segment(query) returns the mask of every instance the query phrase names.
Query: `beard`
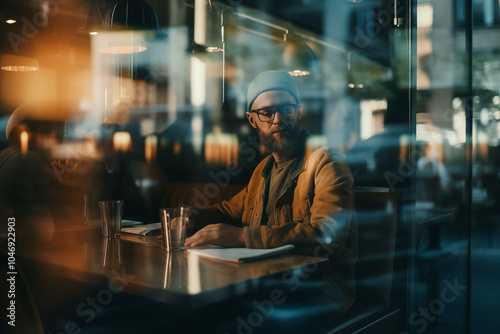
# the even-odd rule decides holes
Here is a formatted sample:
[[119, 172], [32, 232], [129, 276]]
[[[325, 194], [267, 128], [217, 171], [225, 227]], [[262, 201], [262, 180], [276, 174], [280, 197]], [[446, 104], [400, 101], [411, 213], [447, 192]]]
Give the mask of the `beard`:
[[[288, 125], [283, 124], [276, 130], [267, 134], [257, 127], [257, 130], [260, 141], [268, 151], [272, 153], [276, 153], [281, 154], [289, 152], [293, 152], [299, 139], [300, 127], [298, 123], [286, 124]], [[276, 131], [285, 131], [278, 134], [279, 135], [274, 135]]]

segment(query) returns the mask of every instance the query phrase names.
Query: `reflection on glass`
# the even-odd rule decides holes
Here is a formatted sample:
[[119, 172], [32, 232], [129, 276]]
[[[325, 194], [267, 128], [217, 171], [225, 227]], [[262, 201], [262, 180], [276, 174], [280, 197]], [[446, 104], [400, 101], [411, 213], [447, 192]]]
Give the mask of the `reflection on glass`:
[[131, 138], [130, 133], [129, 133], [125, 131], [120, 131], [113, 134], [113, 149], [116, 151], [122, 151], [122, 152], [130, 150], [132, 147], [132, 142]]
[[117, 238], [102, 238], [101, 247], [101, 256], [100, 267], [104, 270], [109, 271], [115, 269], [121, 268], [123, 263], [123, 259], [121, 239]]
[[163, 288], [168, 288], [170, 285], [172, 273], [172, 258], [173, 254], [174, 253], [165, 251], [164, 253], [163, 251], [162, 268], [162, 276]]
[[[488, 290], [487, 278], [498, 272], [490, 263], [498, 247], [500, 176], [500, 63], [497, 44], [500, 24], [500, 2], [495, 0], [343, 1], [188, 1], [184, 3], [147, 0], [158, 16], [159, 30], [100, 31], [88, 41], [75, 36], [83, 21], [87, 1], [69, 1], [63, 6], [41, 6], [35, 18], [31, 12], [22, 13], [35, 28], [29, 36], [18, 33], [1, 55], [2, 66], [21, 55], [6, 51], [13, 46], [35, 46], [37, 55], [28, 52], [32, 72], [20, 73], [0, 71], [0, 214], [25, 220], [46, 241], [61, 227], [96, 224], [96, 202], [113, 197], [127, 200], [124, 218], [147, 222], [158, 222], [158, 208], [194, 202], [207, 205], [192, 189], [217, 186], [216, 199], [225, 199], [244, 186], [266, 152], [246, 120], [246, 90], [252, 78], [260, 72], [276, 69], [298, 70], [296, 80], [304, 107], [303, 125], [312, 134], [307, 144], [307, 155], [323, 145], [341, 153], [351, 166], [357, 187], [378, 187], [398, 196], [393, 213], [398, 216], [397, 242], [403, 240], [405, 255], [396, 254], [394, 286], [407, 284], [395, 295], [395, 305], [405, 304], [407, 315], [439, 299], [446, 279], [470, 285], [472, 305], [460, 298], [428, 324], [427, 331], [443, 332], [465, 326], [465, 320], [450, 325], [449, 318], [467, 319], [467, 309], [471, 309], [471, 333], [492, 317], [475, 309], [494, 309], [493, 289]], [[8, 119], [15, 120], [18, 107], [43, 98], [69, 105], [67, 115], [49, 117], [55, 109], [37, 102], [42, 117], [16, 124], [14, 133]], [[190, 292], [200, 291], [200, 268], [188, 257], [189, 282], [175, 282], [176, 260], [165, 256], [163, 285], [188, 284]], [[27, 25], [24, 19], [15, 21], [8, 8], [19, 6], [14, 0], [8, 0], [2, 11], [6, 34]], [[112, 245], [103, 245], [101, 266], [120, 264], [120, 252]], [[300, 62], [312, 65], [313, 70], [285, 67]], [[36, 20], [51, 16], [50, 25], [36, 26]], [[468, 283], [468, 260], [475, 268]], [[89, 1], [104, 7], [110, 1]], [[418, 325], [405, 330], [420, 331]], [[189, 189], [179, 196], [177, 189]], [[396, 263], [407, 257], [409, 263]], [[410, 30], [416, 17], [415, 31]]]
[[201, 292], [201, 279], [202, 279], [200, 271], [200, 264], [197, 256], [193, 256], [192, 254], [188, 254], [187, 259], [187, 271], [188, 279], [187, 286], [189, 293], [195, 294]]
[[23, 154], [26, 154], [28, 150], [28, 137], [29, 135], [27, 131], [22, 131], [20, 135], [20, 140], [21, 150]]
[[158, 143], [157, 136], [153, 135], [147, 135], [145, 139], [145, 158], [147, 162], [151, 163], [155, 161], [156, 160]]

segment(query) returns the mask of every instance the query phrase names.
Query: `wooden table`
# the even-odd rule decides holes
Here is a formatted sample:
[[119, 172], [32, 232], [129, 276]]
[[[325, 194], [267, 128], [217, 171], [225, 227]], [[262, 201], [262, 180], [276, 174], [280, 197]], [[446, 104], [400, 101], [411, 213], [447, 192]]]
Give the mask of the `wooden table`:
[[162, 302], [194, 308], [226, 300], [289, 282], [306, 279], [311, 273], [311, 267], [321, 271], [329, 262], [325, 259], [292, 254], [288, 254], [246, 263], [232, 263], [204, 258], [186, 251], [180, 252], [165, 252], [156, 237], [144, 237], [122, 233], [121, 239], [112, 241], [107, 244], [103, 243], [98, 228], [81, 228], [56, 233], [53, 242], [28, 253], [25, 258], [31, 263], [38, 263], [37, 267], [58, 276], [72, 280], [102, 286], [118, 283], [123, 287], [123, 291]]

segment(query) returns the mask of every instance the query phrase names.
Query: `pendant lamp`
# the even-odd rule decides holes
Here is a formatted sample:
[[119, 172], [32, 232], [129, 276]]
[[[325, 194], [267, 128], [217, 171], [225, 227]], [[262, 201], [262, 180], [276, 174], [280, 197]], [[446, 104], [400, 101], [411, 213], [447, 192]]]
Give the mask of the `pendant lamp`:
[[40, 67], [37, 53], [34, 46], [29, 39], [23, 38], [21, 33], [17, 33], [11, 29], [6, 28], [2, 30], [0, 38], [0, 69], [5, 71], [28, 72], [38, 71]]
[[76, 35], [80, 37], [88, 38], [91, 36], [96, 35], [103, 29], [102, 24], [104, 15], [101, 13], [101, 9], [99, 6], [98, 0], [89, 0], [88, 9], [87, 15], [86, 15], [84, 23], [77, 31]]
[[312, 73], [319, 72], [319, 63], [316, 55], [314, 51], [301, 39], [294, 38], [288, 40], [283, 50], [283, 54], [282, 54], [284, 66], [286, 71], [288, 71], [290, 75], [295, 76], [302, 76], [309, 75]]
[[195, 0], [194, 5], [194, 33], [192, 51], [219, 52], [223, 51], [224, 26], [223, 9], [220, 5], [209, 0]]
[[118, 0], [108, 9], [103, 26], [105, 31], [120, 32], [122, 33], [110, 35], [106, 38], [102, 39], [101, 47], [98, 52], [117, 54], [126, 54], [146, 51], [147, 47], [143, 35], [142, 31], [147, 30], [160, 32], [158, 18], [154, 10], [149, 4], [142, 0]]

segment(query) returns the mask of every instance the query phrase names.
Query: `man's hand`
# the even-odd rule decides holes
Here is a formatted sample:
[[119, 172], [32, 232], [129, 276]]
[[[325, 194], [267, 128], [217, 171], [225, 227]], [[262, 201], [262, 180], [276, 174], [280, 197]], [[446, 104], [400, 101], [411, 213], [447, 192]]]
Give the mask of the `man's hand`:
[[185, 247], [188, 248], [203, 247], [213, 245], [227, 247], [237, 247], [244, 246], [244, 239], [243, 228], [225, 224], [212, 224], [207, 226], [206, 226], [192, 236], [186, 239], [185, 243]]

